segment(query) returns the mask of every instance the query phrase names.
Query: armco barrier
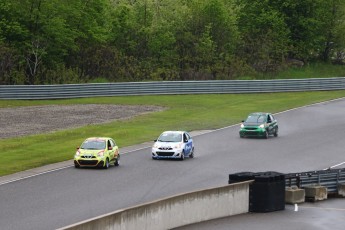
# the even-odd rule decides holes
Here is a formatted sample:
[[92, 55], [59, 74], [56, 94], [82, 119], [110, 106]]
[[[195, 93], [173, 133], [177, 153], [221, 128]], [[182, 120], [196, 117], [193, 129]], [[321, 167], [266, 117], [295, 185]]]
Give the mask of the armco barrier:
[[76, 98], [88, 97], [111, 96], [141, 95], [186, 94], [212, 94], [235, 93], [254, 93], [281, 92], [302, 91], [337, 90], [345, 89], [345, 77], [337, 77], [335, 78], [324, 78], [269, 80], [224, 80], [202, 81], [171, 81], [149, 82], [133, 82], [111, 83], [75, 84], [47, 85], [0, 85], [0, 99], [53, 99]]
[[249, 209], [249, 186], [252, 181], [247, 181], [234, 184], [182, 194], [159, 200], [107, 214], [62, 228], [59, 230], [102, 230], [106, 229], [127, 230], [135, 230], [140, 229], [145, 230], [154, 230], [169, 229], [203, 221], [240, 214], [247, 213]]
[[312, 171], [296, 173], [286, 174], [285, 179], [286, 177], [286, 185], [287, 187], [296, 186], [300, 188], [303, 188], [307, 186], [318, 185], [320, 185], [326, 187], [329, 193], [337, 193], [338, 191], [338, 185], [343, 183], [344, 185], [345, 181], [345, 168], [340, 168], [342, 169], [331, 169], [315, 171]]

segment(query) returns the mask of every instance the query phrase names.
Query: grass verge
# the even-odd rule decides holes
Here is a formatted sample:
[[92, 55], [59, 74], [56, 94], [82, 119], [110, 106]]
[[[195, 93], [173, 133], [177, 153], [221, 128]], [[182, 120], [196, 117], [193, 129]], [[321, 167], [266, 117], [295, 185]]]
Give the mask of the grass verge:
[[248, 113], [255, 111], [265, 111], [274, 113], [301, 106], [337, 98], [345, 97], [345, 90], [340, 91], [329, 91], [307, 92], [248, 94], [189, 95], [145, 96], [111, 97], [85, 98], [80, 99], [28, 101], [22, 100], [0, 100], [0, 107], [43, 105], [89, 104], [148, 105], [165, 106], [166, 110], [154, 113], [141, 115], [127, 120], [115, 121], [107, 124], [91, 125], [79, 128], [37, 135], [0, 140], [0, 176], [9, 174], [48, 164], [72, 159], [76, 148], [84, 139], [90, 136], [112, 136], [120, 147], [128, 146], [153, 140], [164, 130], [193, 130], [214, 129], [238, 123], [246, 117]]

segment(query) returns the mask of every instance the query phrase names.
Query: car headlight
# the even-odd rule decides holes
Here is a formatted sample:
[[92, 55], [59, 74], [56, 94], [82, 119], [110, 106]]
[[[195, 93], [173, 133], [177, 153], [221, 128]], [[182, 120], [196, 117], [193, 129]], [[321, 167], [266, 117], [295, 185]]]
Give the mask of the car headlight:
[[158, 144], [154, 144], [153, 147], [154, 148], [159, 148], [159, 145]]
[[80, 152], [78, 151], [76, 151], [75, 156], [80, 156]]
[[96, 154], [100, 157], [103, 157], [104, 155], [104, 150], [101, 151]]
[[240, 127], [243, 128], [244, 128], [244, 124], [241, 124]]
[[181, 149], [183, 144], [181, 143], [178, 144], [173, 147], [176, 149]]
[[265, 126], [266, 125], [262, 124], [258, 127], [260, 128], [264, 128]]

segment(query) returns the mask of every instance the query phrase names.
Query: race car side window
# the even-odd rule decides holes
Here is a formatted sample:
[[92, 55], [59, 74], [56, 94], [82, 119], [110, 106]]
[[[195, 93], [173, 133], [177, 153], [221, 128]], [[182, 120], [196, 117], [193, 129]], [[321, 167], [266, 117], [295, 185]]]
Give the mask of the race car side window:
[[267, 117], [267, 122], [270, 123], [272, 122], [271, 116], [269, 114]]
[[190, 137], [189, 133], [185, 133], [186, 139], [188, 142], [191, 138], [191, 135]]
[[270, 115], [273, 122], [275, 119], [273, 115], [272, 115]]
[[188, 139], [191, 139], [191, 135], [190, 137], [189, 133], [187, 133]]
[[184, 142], [188, 142], [189, 139], [187, 134], [185, 132], [183, 136], [184, 138]]

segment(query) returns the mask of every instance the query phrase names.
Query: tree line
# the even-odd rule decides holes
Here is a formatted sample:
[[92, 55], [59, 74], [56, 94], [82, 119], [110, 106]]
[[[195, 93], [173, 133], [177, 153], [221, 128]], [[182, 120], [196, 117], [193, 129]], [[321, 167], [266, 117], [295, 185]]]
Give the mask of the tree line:
[[99, 79], [110, 82], [164, 80], [206, 80], [233, 79], [250, 74], [277, 72], [293, 64], [301, 65], [315, 61], [343, 63], [345, 56], [345, 0], [339, 0], [119, 0], [0, 0], [0, 84], [58, 84], [90, 82]]

